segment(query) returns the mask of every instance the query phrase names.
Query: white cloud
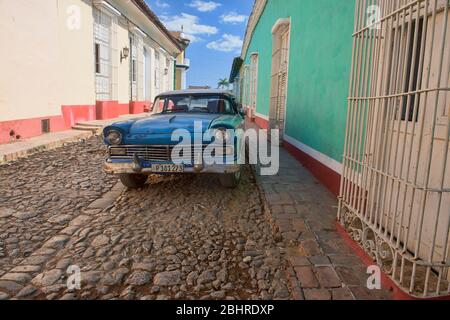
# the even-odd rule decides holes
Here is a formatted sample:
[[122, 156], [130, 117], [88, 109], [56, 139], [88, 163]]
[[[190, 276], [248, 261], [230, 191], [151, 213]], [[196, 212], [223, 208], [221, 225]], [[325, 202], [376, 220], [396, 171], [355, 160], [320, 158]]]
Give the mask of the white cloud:
[[160, 8], [166, 9], [170, 7], [170, 6], [167, 2], [160, 0], [156, 0], [155, 5]]
[[213, 11], [222, 5], [222, 4], [217, 2], [211, 1], [209, 1], [195, 0], [188, 4], [189, 7], [196, 8], [198, 11], [203, 12], [208, 12]]
[[248, 16], [244, 15], [241, 15], [234, 11], [230, 12], [221, 16], [220, 18], [222, 23], [238, 24], [243, 23], [247, 20]]
[[176, 15], [171, 17], [165, 16], [161, 16], [161, 19], [168, 29], [172, 31], [180, 31], [183, 29], [184, 34], [187, 38], [193, 42], [197, 42], [203, 40], [198, 36], [205, 35], [212, 35], [217, 34], [219, 30], [213, 26], [200, 24], [198, 16], [190, 15], [185, 13], [181, 13], [181, 15]]
[[243, 44], [243, 40], [238, 36], [236, 36], [228, 34], [224, 34], [221, 39], [211, 42], [207, 44], [207, 48], [223, 52], [235, 52], [239, 53], [241, 49]]

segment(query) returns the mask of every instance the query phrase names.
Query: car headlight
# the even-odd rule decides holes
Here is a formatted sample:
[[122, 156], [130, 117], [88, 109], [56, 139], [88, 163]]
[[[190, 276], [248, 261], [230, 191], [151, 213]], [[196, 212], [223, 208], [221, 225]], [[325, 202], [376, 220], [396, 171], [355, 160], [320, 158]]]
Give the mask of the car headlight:
[[113, 130], [112, 130], [108, 132], [106, 136], [106, 140], [109, 144], [114, 145], [120, 145], [122, 141], [123, 136], [122, 135], [119, 131]]
[[230, 141], [232, 136], [230, 131], [224, 128], [220, 128], [215, 130], [215, 140], [220, 142], [226, 142]]

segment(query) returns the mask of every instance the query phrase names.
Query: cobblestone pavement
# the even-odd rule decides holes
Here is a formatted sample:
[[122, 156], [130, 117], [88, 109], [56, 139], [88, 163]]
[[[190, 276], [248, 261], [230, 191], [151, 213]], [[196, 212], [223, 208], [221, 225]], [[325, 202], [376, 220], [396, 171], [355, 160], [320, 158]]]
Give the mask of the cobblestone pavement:
[[44, 242], [62, 230], [68, 222], [80, 214], [80, 210], [111, 189], [116, 182], [116, 178], [108, 176], [99, 169], [104, 160], [105, 149], [99, 145], [99, 138], [93, 138], [86, 141], [71, 144], [55, 150], [37, 154], [29, 158], [16, 161], [0, 167], [0, 276], [21, 262], [42, 246]]
[[[140, 190], [125, 190], [113, 177], [105, 175], [102, 170], [103, 152], [99, 139], [95, 137], [87, 141], [37, 155], [0, 168], [0, 299], [18, 298], [25, 299], [289, 299], [290, 295], [285, 276], [284, 250], [280, 235], [274, 234], [266, 218], [253, 175], [248, 167], [244, 172], [242, 184], [235, 190], [223, 189], [214, 176], [152, 176], [146, 186]], [[81, 290], [67, 289], [68, 267], [76, 265], [81, 269]]]

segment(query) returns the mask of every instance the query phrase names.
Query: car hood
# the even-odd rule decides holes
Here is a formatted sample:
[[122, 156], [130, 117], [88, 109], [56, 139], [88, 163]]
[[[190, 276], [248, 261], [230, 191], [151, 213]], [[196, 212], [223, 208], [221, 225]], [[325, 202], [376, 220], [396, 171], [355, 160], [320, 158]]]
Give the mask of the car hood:
[[166, 114], [162, 115], [153, 115], [149, 117], [135, 121], [130, 127], [128, 132], [132, 135], [153, 134], [169, 134], [178, 129], [184, 129], [190, 132], [194, 132], [195, 127], [197, 124], [202, 126], [202, 132], [206, 131], [214, 121], [223, 116], [220, 115], [207, 114]]

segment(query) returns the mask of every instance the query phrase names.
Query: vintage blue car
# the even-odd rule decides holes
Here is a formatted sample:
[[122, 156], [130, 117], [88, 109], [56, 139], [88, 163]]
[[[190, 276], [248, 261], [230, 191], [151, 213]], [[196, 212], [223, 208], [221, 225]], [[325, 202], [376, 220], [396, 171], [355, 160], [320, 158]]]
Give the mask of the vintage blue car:
[[[115, 123], [103, 130], [104, 141], [108, 146], [108, 157], [105, 164], [106, 172], [119, 175], [122, 183], [129, 188], [140, 188], [145, 184], [149, 174], [210, 173], [219, 174], [219, 180], [224, 187], [233, 188], [239, 184], [241, 176], [241, 165], [238, 159], [238, 151], [242, 146], [239, 136], [235, 133], [237, 129], [244, 129], [245, 114], [233, 95], [226, 91], [218, 90], [184, 90], [164, 93], [156, 97], [153, 108], [148, 117]], [[215, 159], [220, 159], [224, 161], [205, 161], [206, 155]], [[180, 133], [184, 133], [184, 139], [180, 139]]]

